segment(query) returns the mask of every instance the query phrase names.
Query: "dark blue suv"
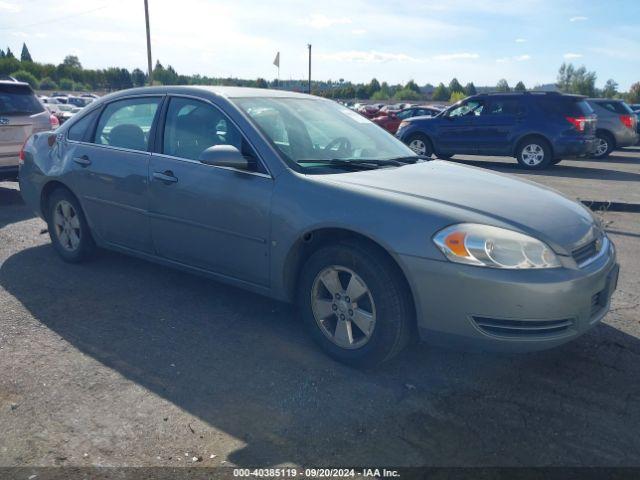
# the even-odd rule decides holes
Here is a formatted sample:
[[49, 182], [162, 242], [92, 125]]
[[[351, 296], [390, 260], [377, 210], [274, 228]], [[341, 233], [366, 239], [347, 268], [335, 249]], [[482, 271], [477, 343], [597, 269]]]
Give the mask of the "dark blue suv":
[[553, 92], [524, 92], [520, 93], [502, 93], [474, 95], [454, 104], [436, 117], [415, 117], [402, 122], [396, 136], [419, 154], [447, 159], [456, 154], [511, 156], [516, 157], [521, 166], [528, 169], [542, 169], [557, 163], [563, 158], [589, 155], [595, 150], [595, 136], [596, 116], [584, 97]]

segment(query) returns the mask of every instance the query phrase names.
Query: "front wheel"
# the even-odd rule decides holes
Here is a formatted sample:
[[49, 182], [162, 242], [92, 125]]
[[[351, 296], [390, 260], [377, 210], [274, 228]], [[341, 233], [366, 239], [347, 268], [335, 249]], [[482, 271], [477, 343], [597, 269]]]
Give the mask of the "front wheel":
[[518, 162], [523, 168], [531, 170], [537, 170], [546, 168], [552, 163], [552, 157], [551, 150], [548, 144], [545, 140], [537, 138], [533, 138], [522, 141], [517, 149], [516, 156]]
[[322, 248], [313, 254], [303, 267], [298, 295], [298, 303], [305, 322], [313, 338], [326, 353], [335, 359], [351, 366], [362, 368], [372, 368], [396, 355], [408, 343], [413, 317], [413, 310], [409, 294], [398, 272], [389, 259], [375, 248], [354, 242], [346, 242]]
[[434, 151], [432, 143], [429, 138], [422, 134], [417, 133], [408, 138], [407, 144], [416, 154], [421, 156], [430, 157], [433, 155]]

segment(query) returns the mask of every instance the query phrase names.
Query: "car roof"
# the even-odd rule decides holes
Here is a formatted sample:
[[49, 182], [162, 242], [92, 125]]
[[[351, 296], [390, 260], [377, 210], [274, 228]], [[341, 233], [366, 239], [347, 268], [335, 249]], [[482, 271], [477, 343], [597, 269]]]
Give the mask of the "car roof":
[[615, 102], [624, 103], [624, 100], [620, 99], [604, 98], [587, 98], [587, 101], [592, 102]]
[[306, 94], [283, 90], [266, 89], [245, 87], [225, 86], [150, 86], [148, 87], [141, 87], [118, 91], [109, 95], [110, 98], [140, 94], [196, 93], [201, 93], [205, 92], [218, 96], [228, 98], [262, 97], [275, 98], [301, 98], [318, 99], [320, 98]]

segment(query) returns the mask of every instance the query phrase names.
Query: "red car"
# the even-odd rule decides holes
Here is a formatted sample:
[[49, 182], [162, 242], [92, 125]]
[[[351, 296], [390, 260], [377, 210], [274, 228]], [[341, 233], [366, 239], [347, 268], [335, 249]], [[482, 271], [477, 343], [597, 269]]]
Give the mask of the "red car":
[[409, 118], [420, 116], [434, 116], [440, 113], [440, 110], [432, 107], [424, 107], [418, 106], [404, 109], [396, 113], [392, 112], [388, 114], [378, 116], [372, 119], [372, 121], [393, 134], [395, 134], [402, 120]]

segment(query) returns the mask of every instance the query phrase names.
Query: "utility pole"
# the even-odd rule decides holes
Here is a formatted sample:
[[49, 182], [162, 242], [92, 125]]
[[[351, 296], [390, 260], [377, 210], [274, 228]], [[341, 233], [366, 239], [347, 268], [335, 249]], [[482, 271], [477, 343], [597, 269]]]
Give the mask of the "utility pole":
[[148, 4], [148, 0], [144, 0], [145, 13], [146, 27], [147, 53], [148, 67], [148, 81], [149, 85], [152, 85], [152, 78], [153, 74], [152, 65], [152, 60], [151, 47], [150, 36], [149, 15]]
[[312, 45], [308, 43], [308, 93], [311, 94], [311, 69], [312, 49]]

